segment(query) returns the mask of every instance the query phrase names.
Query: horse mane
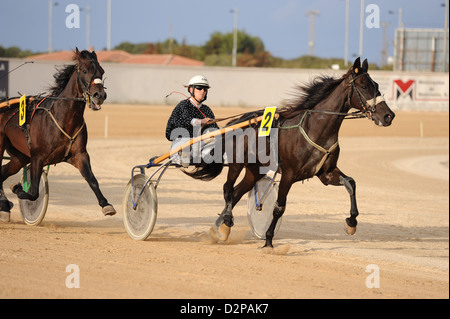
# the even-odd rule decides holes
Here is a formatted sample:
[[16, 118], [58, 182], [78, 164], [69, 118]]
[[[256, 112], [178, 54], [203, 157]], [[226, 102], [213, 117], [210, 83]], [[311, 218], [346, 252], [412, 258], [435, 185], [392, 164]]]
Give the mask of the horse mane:
[[297, 115], [303, 111], [312, 109], [329, 95], [348, 75], [350, 71], [341, 77], [336, 79], [336, 78], [325, 75], [320, 76], [316, 78], [310, 83], [296, 86], [297, 91], [291, 99], [287, 100], [285, 106], [277, 112], [284, 118], [291, 118]]
[[[57, 71], [53, 76], [55, 80], [55, 85], [51, 86], [49, 89], [52, 95], [57, 96], [63, 91], [76, 68], [77, 64], [72, 64], [70, 65], [66, 65], [59, 69], [57, 67]], [[97, 57], [95, 53], [92, 53], [86, 50], [81, 51], [75, 50], [72, 60], [77, 62], [81, 59], [87, 59], [91, 60], [93, 59], [97, 60]]]
[[66, 86], [70, 78], [75, 70], [76, 65], [75, 64], [73, 65], [67, 65], [60, 69], [57, 69], [57, 73], [54, 74], [55, 83], [56, 84], [51, 87], [50, 88], [51, 95], [56, 96], [58, 96], [63, 90]]
[[[312, 109], [332, 92], [346, 77], [350, 73], [346, 73], [345, 75], [337, 79], [326, 75], [320, 76], [314, 79], [311, 83], [307, 84], [299, 85], [295, 87], [296, 91], [293, 95], [293, 98], [286, 101], [284, 106], [276, 111], [284, 118], [291, 118], [297, 115], [303, 111]], [[264, 110], [256, 110], [244, 114], [238, 118], [234, 119], [227, 123], [227, 125], [235, 124], [253, 118], [263, 115]]]

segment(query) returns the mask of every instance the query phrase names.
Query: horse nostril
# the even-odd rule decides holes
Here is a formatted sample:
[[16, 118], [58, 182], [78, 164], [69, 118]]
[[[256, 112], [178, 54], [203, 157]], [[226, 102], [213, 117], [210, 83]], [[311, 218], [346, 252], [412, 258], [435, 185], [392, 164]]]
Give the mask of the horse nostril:
[[107, 93], [105, 91], [104, 95], [104, 99], [105, 101], [107, 97]]
[[385, 122], [385, 123], [390, 124], [392, 120], [392, 118], [390, 114], [387, 114], [387, 116], [386, 114], [384, 118]]

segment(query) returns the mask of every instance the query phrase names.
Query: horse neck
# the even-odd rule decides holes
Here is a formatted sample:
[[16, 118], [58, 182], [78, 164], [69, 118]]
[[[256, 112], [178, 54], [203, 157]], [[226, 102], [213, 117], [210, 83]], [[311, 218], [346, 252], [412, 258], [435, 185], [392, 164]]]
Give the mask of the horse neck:
[[330, 94], [314, 107], [314, 110], [318, 110], [325, 111], [342, 113], [346, 113], [350, 110], [347, 105], [348, 91], [348, 86], [344, 79]]
[[67, 98], [67, 100], [62, 99], [58, 100], [58, 99], [55, 100], [52, 107], [55, 115], [55, 118], [72, 122], [73, 122], [75, 126], [79, 122], [84, 123], [84, 116], [85, 104], [81, 88], [77, 79], [77, 73], [75, 70], [65, 87], [58, 96], [62, 98]]
[[[325, 139], [336, 140], [344, 117], [341, 113], [346, 113], [350, 110], [347, 103], [348, 91], [348, 87], [344, 79], [331, 93], [331, 94], [315, 106], [313, 110], [319, 112], [314, 112], [305, 118], [305, 125], [312, 129], [306, 130], [312, 139], [317, 141], [323, 143]], [[327, 113], [328, 112], [333, 112], [340, 113], [340, 115]], [[323, 118], [327, 119], [324, 122]]]

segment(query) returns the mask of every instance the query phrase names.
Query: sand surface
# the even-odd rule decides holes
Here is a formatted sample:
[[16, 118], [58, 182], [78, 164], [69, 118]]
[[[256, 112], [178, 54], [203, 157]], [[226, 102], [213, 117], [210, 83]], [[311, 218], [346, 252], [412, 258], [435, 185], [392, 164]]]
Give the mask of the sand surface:
[[[234, 209], [235, 223], [229, 240], [224, 243], [211, 243], [208, 232], [223, 207], [222, 187], [227, 171], [211, 182], [194, 181], [177, 169], [168, 169], [158, 188], [158, 218], [152, 234], [146, 241], [135, 241], [129, 237], [122, 223], [122, 196], [134, 165], [145, 164], [151, 156], [167, 153], [170, 145], [164, 137], [164, 128], [172, 106], [105, 105], [100, 112], [85, 111], [90, 140], [88, 146], [94, 172], [105, 195], [119, 213], [112, 217], [103, 217], [94, 195], [77, 170], [65, 162], [49, 168], [50, 201], [45, 219], [40, 226], [26, 226], [22, 220], [16, 197], [9, 190], [9, 186], [20, 179], [20, 174], [5, 181], [5, 193], [14, 204], [10, 223], [0, 223], [0, 298], [426, 298], [449, 298], [449, 113], [417, 112], [398, 112], [391, 128], [381, 128], [366, 120], [346, 120], [341, 130], [339, 168], [356, 181], [359, 213], [357, 234], [350, 236], [344, 233], [344, 220], [349, 214], [349, 195], [343, 187], [323, 186], [317, 178], [296, 184], [291, 188], [285, 214], [271, 254], [261, 249], [264, 243], [252, 234], [247, 221], [247, 200], [245, 196]], [[66, 281], [74, 273], [69, 265], [78, 265], [80, 288], [67, 288]], [[241, 108], [216, 108], [216, 117], [227, 116], [249, 111]], [[377, 280], [370, 277], [379, 274], [379, 287], [369, 288]]]

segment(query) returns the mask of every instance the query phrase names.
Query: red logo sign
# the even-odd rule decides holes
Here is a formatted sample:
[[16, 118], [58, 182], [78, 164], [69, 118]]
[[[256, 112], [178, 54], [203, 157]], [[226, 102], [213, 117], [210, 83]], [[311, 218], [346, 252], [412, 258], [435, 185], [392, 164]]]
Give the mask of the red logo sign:
[[415, 80], [410, 80], [406, 82], [404, 82], [401, 80], [395, 80], [393, 81], [396, 87], [395, 93], [395, 99], [398, 99], [400, 95], [401, 96], [408, 95], [413, 101], [413, 85], [415, 82]]

